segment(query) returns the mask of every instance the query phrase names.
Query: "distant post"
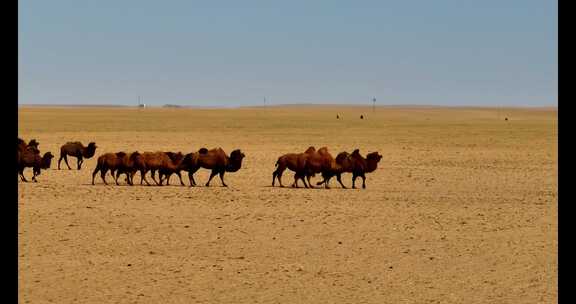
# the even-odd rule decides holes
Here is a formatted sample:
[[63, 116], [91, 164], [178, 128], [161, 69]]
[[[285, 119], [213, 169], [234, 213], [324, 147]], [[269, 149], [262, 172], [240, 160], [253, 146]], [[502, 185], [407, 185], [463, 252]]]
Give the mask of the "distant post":
[[372, 99], [373, 105], [373, 113], [375, 113], [375, 106], [376, 98], [374, 98]]

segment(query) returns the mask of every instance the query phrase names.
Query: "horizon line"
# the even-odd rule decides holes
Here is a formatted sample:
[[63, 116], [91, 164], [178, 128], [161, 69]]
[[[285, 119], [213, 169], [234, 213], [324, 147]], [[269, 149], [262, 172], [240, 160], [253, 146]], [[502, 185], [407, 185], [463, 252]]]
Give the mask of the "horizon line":
[[[396, 108], [406, 107], [431, 108], [554, 108], [558, 109], [558, 105], [453, 105], [431, 104], [399, 104], [373, 105], [364, 104], [326, 103], [286, 103], [284, 104], [252, 105], [183, 105], [177, 104], [149, 105], [145, 104], [145, 108], [187, 108], [208, 109], [212, 108], [219, 109], [228, 108], [226, 109], [241, 108], [258, 108], [281, 107], [363, 107], [370, 108], [374, 107], [381, 108], [387, 107]], [[28, 104], [20, 104], [19, 102], [18, 107], [103, 107], [134, 108], [139, 108], [139, 105], [117, 104], [36, 104], [32, 103]]]

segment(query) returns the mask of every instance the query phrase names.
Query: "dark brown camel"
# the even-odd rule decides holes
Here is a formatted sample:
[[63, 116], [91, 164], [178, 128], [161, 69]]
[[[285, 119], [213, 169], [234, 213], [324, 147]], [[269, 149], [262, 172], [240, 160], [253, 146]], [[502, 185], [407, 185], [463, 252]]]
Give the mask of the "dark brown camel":
[[205, 148], [201, 148], [199, 151], [191, 153], [186, 154], [180, 163], [178, 169], [182, 171], [187, 171], [188, 173], [189, 180], [190, 184], [190, 187], [195, 186], [197, 185], [194, 179], [193, 174], [195, 172], [199, 169], [198, 166], [198, 157], [201, 152], [203, 153], [207, 153], [209, 151]]
[[94, 185], [94, 179], [97, 173], [100, 172], [101, 178], [103, 180], [104, 184], [108, 185], [105, 179], [105, 176], [108, 170], [110, 170], [112, 176], [115, 180], [118, 185], [117, 179], [114, 174], [116, 170], [120, 169], [122, 165], [122, 161], [123, 161], [127, 154], [124, 152], [118, 152], [116, 153], [106, 153], [98, 157], [97, 161], [97, 165], [92, 174], [92, 185]]
[[180, 164], [182, 163], [184, 156], [181, 152], [175, 153], [177, 152], [163, 152], [170, 158], [172, 162], [172, 163], [177, 167], [172, 169], [170, 168], [162, 168], [159, 170], [159, 174], [160, 184], [164, 183], [163, 182], [163, 177], [167, 178], [166, 179], [166, 185], [169, 185], [169, 180], [172, 174], [176, 174], [179, 178], [182, 186], [186, 185], [183, 183], [180, 171], [182, 170]]
[[305, 176], [309, 178], [306, 174], [305, 169], [306, 159], [310, 153], [316, 152], [315, 148], [311, 146], [303, 153], [290, 153], [280, 156], [277, 161], [275, 165], [276, 169], [273, 173], [273, 177], [272, 186], [276, 185], [275, 184], [275, 179], [277, 178], [281, 187], [283, 186], [281, 179], [283, 173], [287, 168], [295, 172], [294, 181], [291, 187], [298, 187], [298, 180], [301, 179], [307, 189], [309, 187], [304, 178]]
[[[23, 160], [22, 159], [22, 158], [26, 151], [26, 161], [31, 163], [32, 159], [32, 154], [37, 154], [39, 158], [39, 156], [40, 152], [38, 148], [39, 143], [34, 139], [32, 139], [27, 145], [24, 140], [18, 138], [17, 159], [17, 171], [20, 172], [22, 168], [21, 168]], [[38, 174], [40, 174], [38, 170]]]
[[150, 185], [145, 178], [146, 172], [151, 171], [152, 178], [157, 185], [161, 186], [162, 184], [155, 180], [155, 175], [156, 171], [163, 170], [176, 172], [178, 169], [178, 164], [175, 164], [169, 156], [164, 152], [145, 152], [141, 154], [145, 164], [145, 168], [140, 171], [141, 175], [141, 180], [140, 185], [144, 181], [148, 185]]
[[88, 146], [84, 146], [81, 142], [68, 142], [60, 148], [60, 157], [58, 161], [58, 168], [60, 171], [60, 164], [63, 158], [69, 169], [71, 169], [67, 161], [67, 156], [72, 156], [77, 158], [77, 167], [79, 171], [84, 158], [88, 159], [94, 156], [97, 147], [94, 142], [89, 142]]
[[50, 168], [52, 158], [54, 157], [50, 152], [46, 152], [42, 157], [33, 149], [26, 149], [25, 151], [21, 152], [18, 163], [18, 172], [20, 177], [23, 182], [28, 182], [23, 173], [25, 168], [30, 167], [33, 169], [33, 175], [32, 180], [37, 183], [36, 176], [40, 175], [41, 169], [46, 169]]
[[195, 184], [193, 177], [194, 173], [201, 168], [210, 169], [212, 170], [210, 177], [206, 185], [208, 187], [212, 178], [218, 173], [222, 182], [222, 186], [227, 187], [224, 181], [224, 176], [225, 172], [237, 172], [241, 167], [245, 154], [239, 149], [232, 151], [228, 157], [222, 148], [215, 148], [211, 150], [207, 150], [206, 148], [202, 148], [198, 152], [189, 154], [185, 157], [185, 161], [183, 161], [184, 167], [186, 167], [191, 181], [191, 186]]
[[120, 160], [117, 169], [115, 179], [117, 185], [118, 183], [118, 177], [122, 174], [126, 174], [126, 180], [129, 185], [133, 185], [133, 177], [138, 171], [142, 172], [145, 171], [146, 166], [143, 157], [139, 152], [136, 151], [129, 154], [123, 155]]
[[370, 173], [376, 170], [379, 162], [382, 158], [382, 156], [376, 152], [369, 153], [366, 158], [362, 157], [359, 152], [359, 149], [355, 149], [351, 155], [346, 152], [339, 153], [335, 161], [339, 165], [336, 170], [329, 172], [324, 172], [323, 175], [324, 180], [316, 184], [320, 185], [323, 183], [328, 183], [331, 177], [336, 176], [338, 181], [344, 189], [345, 187], [341, 180], [341, 173], [348, 172], [353, 174], [352, 181], [352, 188], [355, 188], [355, 181], [357, 177], [361, 177], [363, 180], [362, 188], [366, 188], [365, 181], [365, 173]]

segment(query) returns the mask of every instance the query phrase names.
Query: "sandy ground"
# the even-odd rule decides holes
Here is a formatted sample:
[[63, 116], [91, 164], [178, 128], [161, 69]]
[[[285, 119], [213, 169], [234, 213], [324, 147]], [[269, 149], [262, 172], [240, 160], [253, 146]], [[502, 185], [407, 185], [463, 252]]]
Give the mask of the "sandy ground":
[[[19, 113], [19, 133], [25, 140], [38, 139], [41, 151], [56, 154], [51, 170], [43, 171], [36, 183], [19, 183], [19, 303], [553, 303], [557, 301], [557, 142], [556, 110], [542, 109], [421, 108], [379, 108], [375, 114], [370, 108], [320, 107], [215, 110], [91, 108], [20, 108]], [[240, 147], [246, 155], [242, 170], [224, 176], [229, 188], [221, 187], [217, 177], [209, 189], [203, 186], [210, 172], [202, 170], [195, 175], [200, 187], [181, 187], [173, 175], [170, 186], [105, 186], [98, 178], [94, 187], [90, 184], [97, 157], [86, 160], [81, 170], [56, 170], [60, 144], [74, 140], [97, 142], [97, 156], [105, 152], [166, 150], [189, 152], [205, 147], [223, 147], [227, 152]], [[341, 189], [334, 179], [330, 189], [299, 189], [271, 187], [272, 172], [278, 155], [303, 151], [309, 146], [327, 146], [333, 155], [358, 148], [363, 155], [376, 150], [384, 156], [377, 170], [367, 176], [367, 189]], [[343, 176], [344, 184], [351, 186], [351, 174]], [[285, 173], [284, 184], [290, 184], [293, 174]]]

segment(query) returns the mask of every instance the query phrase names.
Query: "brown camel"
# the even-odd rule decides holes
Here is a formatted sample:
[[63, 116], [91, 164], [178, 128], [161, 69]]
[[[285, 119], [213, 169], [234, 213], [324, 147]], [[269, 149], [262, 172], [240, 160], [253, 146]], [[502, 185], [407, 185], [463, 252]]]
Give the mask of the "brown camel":
[[133, 186], [133, 176], [139, 171], [145, 171], [145, 164], [144, 160], [142, 156], [143, 155], [136, 151], [129, 154], [126, 154], [121, 157], [117, 169], [115, 179], [117, 185], [118, 183], [118, 177], [122, 174], [126, 174], [126, 181], [129, 185]]
[[365, 181], [365, 173], [370, 173], [376, 170], [378, 163], [382, 158], [382, 156], [376, 152], [369, 153], [366, 158], [362, 157], [360, 154], [359, 149], [355, 149], [351, 155], [346, 152], [342, 152], [336, 157], [336, 162], [339, 166], [336, 170], [329, 172], [324, 172], [323, 175], [324, 180], [316, 184], [318, 185], [329, 182], [330, 178], [336, 175], [339, 182], [343, 188], [346, 188], [341, 181], [341, 173], [348, 172], [353, 174], [352, 181], [352, 188], [355, 188], [355, 181], [357, 177], [361, 177], [363, 180], [362, 188], [366, 188]]
[[169, 156], [164, 152], [146, 152], [142, 153], [142, 158], [145, 164], [145, 169], [140, 170], [141, 176], [141, 180], [140, 185], [144, 181], [148, 185], [150, 185], [145, 178], [146, 172], [151, 171], [152, 178], [157, 185], [162, 186], [162, 184], [155, 180], [155, 175], [156, 171], [163, 170], [170, 171], [174, 171], [174, 172], [178, 170], [178, 164], [175, 164]]
[[[305, 171], [305, 167], [307, 156], [311, 153], [316, 152], [315, 148], [311, 146], [303, 153], [291, 153], [285, 154], [279, 157], [275, 165], [276, 169], [273, 173], [273, 177], [272, 186], [276, 185], [275, 184], [275, 179], [277, 178], [281, 187], [283, 186], [281, 179], [283, 173], [287, 168], [295, 172], [294, 181], [291, 187], [298, 187], [298, 180], [301, 179], [307, 189], [308, 185], [304, 179], [305, 175], [309, 179]], [[314, 177], [314, 174], [310, 175]]]
[[[310, 176], [315, 173], [322, 173], [327, 174], [335, 171], [340, 170], [339, 165], [335, 161], [335, 160], [329, 152], [327, 147], [323, 147], [318, 150], [314, 152], [308, 154], [306, 162], [304, 171], [306, 174], [310, 187], [313, 188], [313, 186], [310, 181]], [[325, 188], [329, 189], [328, 183], [325, 183]]]
[[198, 164], [198, 158], [200, 154], [200, 153], [205, 154], [208, 152], [208, 148], [200, 148], [199, 151], [191, 153], [186, 154], [180, 163], [178, 169], [182, 171], [187, 171], [188, 173], [189, 180], [190, 184], [190, 187], [195, 186], [197, 185], [193, 176], [193, 172], [194, 173], [199, 169]]
[[34, 149], [28, 149], [22, 152], [21, 152], [18, 163], [18, 172], [20, 177], [23, 182], [28, 182], [23, 173], [26, 167], [31, 167], [33, 170], [33, 175], [32, 180], [37, 183], [36, 176], [40, 175], [41, 169], [46, 169], [50, 168], [52, 158], [54, 157], [51, 152], [47, 152], [41, 157], [38, 152], [37, 154]]
[[123, 160], [127, 154], [124, 152], [118, 152], [116, 153], [106, 153], [98, 157], [96, 166], [92, 174], [92, 185], [94, 185], [94, 179], [97, 173], [100, 172], [101, 178], [103, 180], [104, 184], [108, 185], [105, 179], [105, 176], [108, 170], [110, 170], [112, 177], [116, 179], [116, 184], [118, 184], [117, 179], [115, 176], [115, 171], [121, 168]]
[[171, 159], [172, 163], [176, 165], [176, 168], [171, 169], [169, 168], [162, 168], [159, 170], [159, 174], [160, 184], [164, 183], [163, 182], [163, 177], [167, 178], [166, 179], [166, 185], [169, 185], [169, 180], [172, 174], [176, 174], [179, 178], [182, 186], [186, 185], [183, 183], [180, 171], [182, 170], [180, 164], [182, 163], [184, 156], [181, 152], [175, 153], [177, 152], [163, 152]]
[[218, 173], [222, 182], [222, 186], [227, 187], [224, 181], [224, 176], [225, 172], [237, 172], [241, 167], [245, 154], [239, 149], [232, 151], [228, 157], [222, 148], [215, 148], [211, 150], [207, 150], [206, 148], [202, 148], [195, 154], [187, 154], [187, 160], [183, 162], [185, 168], [187, 165], [187, 169], [191, 182], [191, 186], [195, 184], [193, 177], [194, 173], [201, 168], [210, 169], [212, 170], [210, 177], [206, 185], [208, 187], [212, 178]]
[[84, 146], [81, 142], [68, 142], [60, 148], [60, 157], [58, 161], [58, 168], [60, 171], [60, 164], [63, 158], [69, 169], [71, 169], [69, 165], [67, 160], [67, 156], [72, 156], [77, 158], [77, 167], [79, 171], [84, 158], [88, 159], [94, 156], [97, 147], [94, 142], [89, 142], [88, 146]]
[[18, 139], [18, 151], [22, 152], [28, 149], [29, 149], [37, 153], [41, 153], [40, 152], [38, 148], [39, 143], [34, 139], [33, 139], [27, 144], [26, 145], [25, 141], [19, 138]]

